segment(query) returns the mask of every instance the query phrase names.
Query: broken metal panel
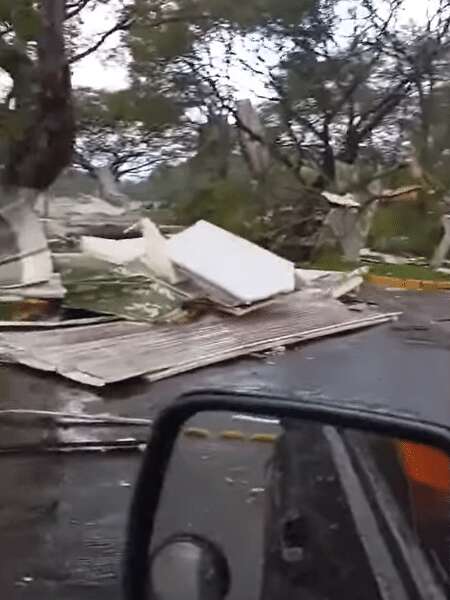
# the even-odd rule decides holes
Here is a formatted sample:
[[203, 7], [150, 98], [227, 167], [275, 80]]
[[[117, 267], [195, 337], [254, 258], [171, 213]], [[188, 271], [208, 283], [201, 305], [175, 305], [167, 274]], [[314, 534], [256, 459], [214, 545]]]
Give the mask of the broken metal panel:
[[165, 320], [180, 316], [184, 297], [161, 282], [144, 277], [123, 275], [119, 272], [110, 272], [109, 277], [105, 276], [103, 280], [81, 281], [67, 284], [68, 293], [64, 302], [65, 307], [83, 309], [102, 314], [118, 316], [127, 319], [139, 321], [148, 321]]
[[156, 277], [164, 280], [171, 284], [176, 284], [180, 279], [173, 263], [169, 256], [168, 243], [166, 239], [161, 233], [156, 225], [147, 217], [141, 219], [138, 225], [142, 232], [144, 243], [144, 249], [142, 255], [136, 258], [138, 261], [147, 272]]
[[82, 253], [115, 265], [123, 265], [142, 256], [145, 252], [145, 242], [144, 238], [125, 239], [119, 240], [88, 236], [82, 236], [80, 242], [80, 248]]
[[77, 327], [109, 322], [109, 323], [119, 319], [114, 317], [105, 316], [101, 317], [86, 317], [74, 319], [59, 320], [16, 321], [12, 320], [0, 321], [0, 329], [6, 330], [7, 329], [34, 330], [37, 329], [41, 330], [46, 329], [64, 328]]
[[49, 281], [43, 283], [31, 285], [21, 286], [0, 287], [0, 301], [16, 301], [26, 299], [59, 300], [63, 299], [66, 293], [66, 288], [63, 286], [61, 277], [59, 273], [53, 273]]
[[425, 257], [397, 256], [391, 254], [383, 253], [364, 248], [360, 252], [360, 256], [363, 261], [367, 263], [399, 265], [408, 265], [427, 266], [428, 262]]
[[140, 213], [134, 211], [135, 205], [131, 203], [126, 203], [119, 207], [98, 197], [85, 194], [78, 194], [74, 196], [50, 196], [46, 193], [39, 195], [35, 204], [35, 209], [42, 221], [51, 247], [58, 249], [65, 248], [76, 248], [78, 239], [83, 235], [88, 235], [113, 238], [119, 238], [124, 237], [124, 230], [135, 223]]
[[51, 257], [43, 227], [26, 198], [22, 199], [16, 197], [11, 199], [10, 203], [0, 207], [0, 286], [4, 287], [11, 286], [30, 285], [44, 282], [49, 280], [53, 272]]
[[319, 327], [300, 332], [296, 332], [268, 340], [264, 340], [242, 347], [232, 348], [220, 355], [213, 355], [203, 358], [201, 362], [190, 362], [181, 364], [162, 371], [151, 373], [146, 375], [147, 380], [154, 382], [186, 372], [192, 370], [225, 361], [269, 350], [280, 345], [288, 346], [299, 343], [369, 327], [387, 322], [398, 316], [397, 314], [389, 315], [378, 315], [364, 319], [360, 319], [334, 325], [323, 327]]
[[309, 269], [296, 269], [295, 274], [296, 272], [297, 289], [302, 289], [319, 290], [325, 294], [336, 299], [340, 298], [359, 288], [363, 283], [365, 278], [369, 271], [368, 267], [362, 267], [350, 272], [329, 271]]
[[419, 185], [414, 185], [412, 186], [404, 186], [396, 189], [390, 190], [391, 189], [385, 190], [381, 193], [381, 199], [388, 202], [389, 201], [398, 200], [396, 201], [416, 202], [419, 196], [419, 192], [423, 191], [423, 186]]
[[81, 309], [131, 320], [149, 322], [175, 319], [183, 315], [182, 308], [187, 296], [170, 284], [148, 276], [143, 276], [139, 273], [132, 273], [128, 266], [124, 268], [115, 266], [91, 256], [83, 254], [68, 254], [57, 260], [67, 292], [64, 302], [64, 307]]
[[293, 263], [282, 258], [248, 241], [206, 221], [199, 221], [195, 225], [172, 237], [167, 244], [169, 255], [173, 262], [195, 278], [199, 283], [204, 282], [209, 286], [213, 286], [219, 292], [226, 294], [230, 304], [241, 305], [260, 301], [280, 294], [295, 291], [295, 269]]
[[394, 315], [382, 315], [366, 309], [356, 315], [334, 299], [311, 300], [310, 295], [299, 292], [285, 297], [279, 302], [262, 310], [238, 318], [224, 315], [208, 315], [199, 320], [171, 325], [118, 322], [91, 326], [40, 332], [9, 332], [0, 334], [0, 353], [17, 362], [37, 368], [56, 372], [70, 379], [96, 386], [100, 386], [147, 374], [149, 380], [156, 380], [267, 349], [281, 344], [287, 346], [301, 341], [365, 327], [392, 319]]
[[334, 194], [323, 190], [322, 194], [328, 201], [330, 204], [348, 208], [352, 208], [357, 209], [361, 208], [361, 204], [355, 200], [354, 195], [349, 193], [342, 195]]
[[191, 298], [186, 301], [186, 307], [194, 309], [209, 309], [209, 310], [239, 317], [260, 310], [277, 302], [279, 298], [273, 298], [263, 301], [254, 303], [250, 305], [238, 306], [230, 305], [225, 303], [221, 303], [213, 294], [208, 297], [199, 296]]
[[167, 241], [153, 222], [148, 218], [142, 218], [140, 222], [132, 226], [129, 230], [138, 229], [142, 231], [143, 237], [132, 239], [122, 239], [118, 240], [87, 236], [82, 236], [80, 245], [82, 253], [88, 256], [116, 265], [128, 266], [131, 262], [134, 270], [140, 270], [142, 274], [160, 278], [172, 284], [177, 283], [180, 279], [168, 254]]

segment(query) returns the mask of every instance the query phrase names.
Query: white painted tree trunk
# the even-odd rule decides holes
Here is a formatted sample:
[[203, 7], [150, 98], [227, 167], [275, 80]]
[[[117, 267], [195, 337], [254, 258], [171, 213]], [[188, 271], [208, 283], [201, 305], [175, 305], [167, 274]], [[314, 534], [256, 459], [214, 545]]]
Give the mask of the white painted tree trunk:
[[431, 266], [436, 269], [441, 267], [444, 262], [446, 258], [450, 253], [450, 213], [442, 218], [442, 222], [444, 229], [444, 234], [442, 239], [437, 249], [436, 250], [431, 263]]
[[[241, 128], [239, 132], [241, 144], [250, 169], [253, 175], [257, 179], [264, 179], [270, 166], [271, 159], [269, 151], [266, 145], [258, 139], [265, 139], [265, 130], [258, 113], [253, 106], [250, 100], [241, 100], [237, 102], [237, 110], [238, 116], [242, 124], [246, 131]], [[255, 136], [254, 138], [249, 132], [252, 132]]]
[[98, 184], [98, 193], [99, 197], [114, 206], [130, 211], [142, 208], [142, 206], [140, 202], [133, 200], [126, 194], [120, 190], [117, 182], [110, 168], [108, 167], [100, 167], [95, 169], [95, 172]]
[[373, 221], [377, 211], [379, 202], [370, 200], [371, 196], [365, 191], [354, 194], [355, 200], [360, 203], [361, 209], [342, 207], [332, 208], [324, 223], [324, 232], [321, 237], [320, 244], [323, 245], [329, 242], [333, 243], [337, 242], [342, 250], [343, 258], [349, 262], [359, 262], [361, 250], [366, 247]]
[[359, 167], [338, 161], [335, 188], [332, 192], [342, 194], [350, 190], [359, 188], [359, 191], [351, 193], [352, 197], [361, 208], [356, 208], [349, 206], [337, 206], [332, 208], [325, 219], [318, 241], [317, 249], [330, 244], [338, 244], [346, 261], [355, 263], [360, 261], [360, 251], [367, 246], [368, 239], [379, 204], [375, 198], [381, 196], [382, 188], [382, 182], [378, 179], [373, 179], [365, 188], [362, 180], [364, 175]]
[[119, 188], [113, 174], [109, 168], [110, 167], [100, 167], [95, 169], [95, 172], [98, 183], [98, 195], [103, 199], [114, 205], [122, 208], [129, 203], [129, 199]]
[[44, 282], [49, 280], [53, 271], [51, 257], [42, 223], [34, 210], [34, 205], [38, 194], [37, 190], [25, 188], [8, 189], [0, 190], [0, 286], [11, 286], [30, 285]]

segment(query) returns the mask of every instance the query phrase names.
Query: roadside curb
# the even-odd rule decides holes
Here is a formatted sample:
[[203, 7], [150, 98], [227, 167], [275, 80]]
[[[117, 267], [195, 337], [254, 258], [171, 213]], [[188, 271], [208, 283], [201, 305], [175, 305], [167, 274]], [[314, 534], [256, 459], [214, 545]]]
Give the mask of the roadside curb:
[[411, 279], [405, 279], [389, 276], [381, 276], [372, 274], [368, 274], [366, 278], [366, 282], [381, 287], [389, 287], [409, 290], [418, 291], [450, 291], [450, 281], [427, 280]]

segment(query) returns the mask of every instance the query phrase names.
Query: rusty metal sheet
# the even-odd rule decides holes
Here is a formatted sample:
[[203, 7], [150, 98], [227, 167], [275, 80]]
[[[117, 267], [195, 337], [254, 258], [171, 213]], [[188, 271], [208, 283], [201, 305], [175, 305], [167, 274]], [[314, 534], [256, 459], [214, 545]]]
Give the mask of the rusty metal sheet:
[[238, 318], [226, 315], [207, 315], [193, 322], [174, 324], [149, 324], [120, 321], [82, 327], [62, 328], [53, 331], [7, 332], [0, 334], [0, 354], [15, 362], [43, 370], [56, 372], [70, 379], [95, 386], [101, 386], [139, 376], [146, 375], [151, 381], [281, 345], [287, 346], [306, 340], [362, 328], [390, 320], [396, 316], [377, 313], [368, 309], [357, 313], [350, 311], [342, 304], [332, 299], [312, 299], [301, 292], [287, 296], [278, 303], [256, 312]]

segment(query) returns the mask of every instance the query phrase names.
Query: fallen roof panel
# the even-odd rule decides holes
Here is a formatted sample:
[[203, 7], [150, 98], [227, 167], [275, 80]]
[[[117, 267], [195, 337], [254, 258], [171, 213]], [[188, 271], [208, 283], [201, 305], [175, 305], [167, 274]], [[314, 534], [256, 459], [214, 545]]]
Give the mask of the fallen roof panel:
[[282, 293], [294, 292], [295, 286], [295, 276], [293, 263], [249, 241], [206, 221], [200, 221], [182, 232], [171, 237], [167, 244], [169, 256], [176, 265], [197, 279], [215, 287], [233, 298], [236, 305], [249, 304], [266, 299]]
[[197, 321], [175, 324], [151, 324], [120, 321], [81, 327], [61, 328], [52, 331], [8, 332], [0, 333], [0, 354], [12, 361], [35, 368], [58, 373], [70, 379], [91, 385], [100, 386], [144, 375], [151, 380], [155, 380], [281, 345], [290, 345], [305, 340], [363, 328], [393, 319], [396, 315], [380, 314], [368, 309], [356, 314], [334, 299], [312, 299], [302, 291], [285, 297], [280, 302], [259, 311], [238, 318], [226, 315], [207, 315]]

